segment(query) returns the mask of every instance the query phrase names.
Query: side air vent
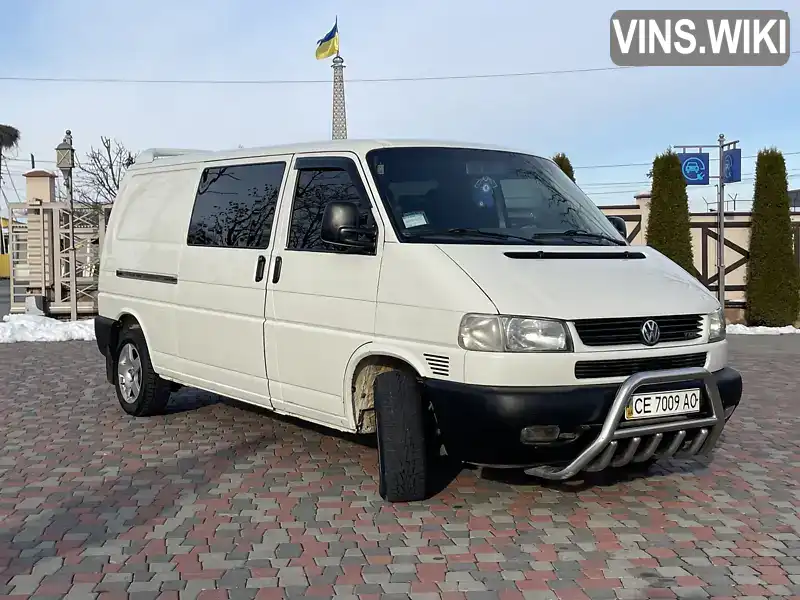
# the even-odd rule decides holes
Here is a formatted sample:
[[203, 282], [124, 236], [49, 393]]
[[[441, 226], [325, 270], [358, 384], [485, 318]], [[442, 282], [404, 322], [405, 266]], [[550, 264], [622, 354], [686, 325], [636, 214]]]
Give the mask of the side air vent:
[[644, 259], [647, 257], [642, 252], [634, 251], [612, 252], [602, 252], [580, 251], [573, 252], [551, 251], [537, 250], [539, 251], [509, 251], [504, 253], [506, 257], [514, 259], [542, 260], [547, 259], [564, 259], [587, 260], [615, 260]]
[[423, 354], [432, 374], [443, 377], [449, 377], [449, 357], [440, 355], [428, 354]]

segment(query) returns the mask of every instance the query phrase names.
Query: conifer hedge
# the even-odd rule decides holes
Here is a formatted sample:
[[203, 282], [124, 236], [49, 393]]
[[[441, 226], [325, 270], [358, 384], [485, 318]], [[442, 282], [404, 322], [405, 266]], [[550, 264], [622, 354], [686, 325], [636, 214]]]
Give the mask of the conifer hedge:
[[690, 273], [696, 273], [694, 266], [690, 227], [690, 219], [686, 186], [678, 156], [675, 152], [669, 150], [655, 157], [653, 164], [650, 211], [646, 234], [647, 244], [666, 256]]
[[795, 324], [800, 310], [800, 276], [796, 258], [794, 254], [786, 166], [784, 156], [775, 148], [761, 150], [757, 155], [749, 249], [749, 259], [746, 278], [746, 320], [749, 325], [774, 327]]
[[573, 168], [569, 159], [565, 153], [558, 153], [553, 156], [553, 160], [570, 179], [574, 182], [576, 182]]

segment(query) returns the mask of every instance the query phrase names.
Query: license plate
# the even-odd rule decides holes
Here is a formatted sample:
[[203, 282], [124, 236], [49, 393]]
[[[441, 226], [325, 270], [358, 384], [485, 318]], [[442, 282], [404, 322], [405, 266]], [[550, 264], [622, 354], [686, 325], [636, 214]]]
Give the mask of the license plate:
[[657, 392], [645, 394], [634, 394], [626, 407], [625, 416], [626, 420], [630, 420], [673, 416], [700, 412], [700, 405], [701, 391], [697, 389], [689, 389], [685, 390]]

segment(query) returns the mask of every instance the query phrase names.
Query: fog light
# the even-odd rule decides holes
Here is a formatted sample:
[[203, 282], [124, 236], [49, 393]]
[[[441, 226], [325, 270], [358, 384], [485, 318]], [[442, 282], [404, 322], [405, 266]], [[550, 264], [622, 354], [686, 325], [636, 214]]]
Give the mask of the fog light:
[[521, 432], [520, 438], [522, 443], [541, 443], [552, 442], [558, 439], [560, 431], [559, 426], [550, 425], [545, 426], [533, 426], [524, 428]]

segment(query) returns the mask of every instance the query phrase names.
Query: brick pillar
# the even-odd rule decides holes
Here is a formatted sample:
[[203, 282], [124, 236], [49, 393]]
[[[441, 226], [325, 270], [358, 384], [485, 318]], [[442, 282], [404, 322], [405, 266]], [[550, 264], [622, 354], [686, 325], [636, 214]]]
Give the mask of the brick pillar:
[[26, 312], [41, 314], [46, 312], [45, 302], [52, 284], [53, 268], [53, 233], [50, 219], [53, 213], [42, 207], [55, 201], [55, 184], [56, 176], [53, 172], [42, 169], [32, 169], [23, 174], [26, 180], [26, 202], [28, 206], [27, 223], [27, 246], [26, 259], [29, 282], [26, 301]]

